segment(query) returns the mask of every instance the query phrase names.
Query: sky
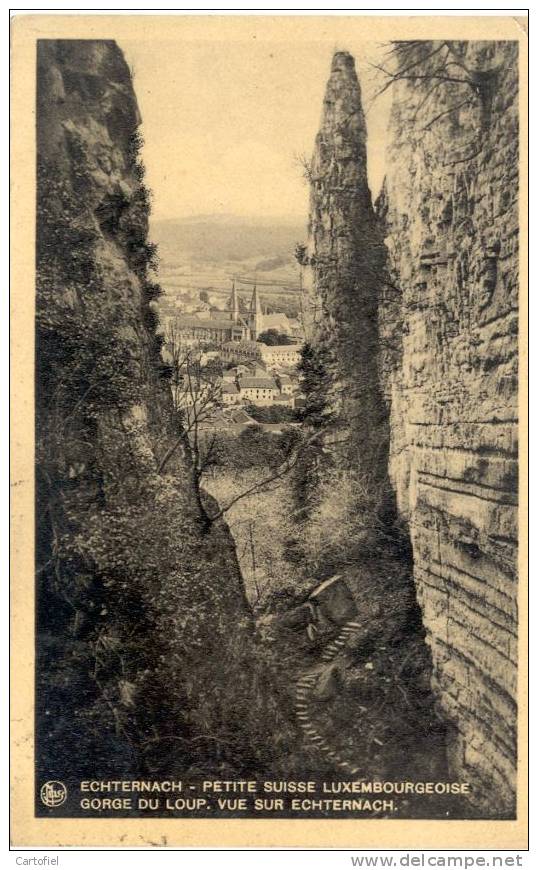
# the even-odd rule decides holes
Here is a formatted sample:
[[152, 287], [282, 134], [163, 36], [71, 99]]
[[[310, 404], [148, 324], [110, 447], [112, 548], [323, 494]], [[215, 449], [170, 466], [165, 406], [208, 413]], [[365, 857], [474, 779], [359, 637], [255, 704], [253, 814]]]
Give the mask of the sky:
[[311, 156], [321, 114], [323, 97], [334, 50], [349, 50], [355, 57], [362, 88], [368, 131], [369, 182], [374, 196], [379, 192], [384, 172], [385, 133], [390, 107], [390, 92], [371, 102], [381, 82], [369, 63], [380, 63], [386, 48], [371, 42], [350, 44], [325, 41], [309, 42], [264, 41], [256, 38], [248, 41], [146, 40], [138, 36], [119, 41], [133, 74], [135, 90], [141, 112], [147, 185], [153, 191], [152, 219], [178, 218], [204, 214], [231, 214], [244, 216], [306, 218], [308, 211], [308, 189], [300, 163], [301, 155]]

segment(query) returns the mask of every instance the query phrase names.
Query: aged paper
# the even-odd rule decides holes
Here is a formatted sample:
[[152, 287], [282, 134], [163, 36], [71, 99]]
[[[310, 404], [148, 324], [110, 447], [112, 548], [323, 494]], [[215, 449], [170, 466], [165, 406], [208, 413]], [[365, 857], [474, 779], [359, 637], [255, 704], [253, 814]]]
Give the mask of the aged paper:
[[14, 16], [12, 30], [12, 346], [13, 382], [12, 553], [12, 836], [14, 846], [161, 846], [525, 848], [527, 835], [526, 476], [527, 33], [524, 19], [499, 17], [235, 16]]

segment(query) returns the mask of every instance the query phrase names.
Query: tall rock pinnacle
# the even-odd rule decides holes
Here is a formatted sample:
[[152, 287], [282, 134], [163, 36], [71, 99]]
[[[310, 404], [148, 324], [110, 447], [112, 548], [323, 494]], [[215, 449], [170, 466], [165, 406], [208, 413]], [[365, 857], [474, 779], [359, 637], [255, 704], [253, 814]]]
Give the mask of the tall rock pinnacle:
[[[337, 52], [333, 58], [330, 77], [328, 81], [324, 101], [320, 130], [317, 136], [312, 164], [313, 177], [323, 177], [323, 187], [332, 189], [335, 193], [347, 191], [354, 196], [361, 195], [364, 199], [364, 207], [372, 206], [367, 184], [366, 127], [361, 101], [361, 92], [353, 57], [346, 52]], [[313, 191], [313, 205], [315, 202], [317, 185]]]
[[378, 347], [377, 312], [380, 289], [383, 284], [385, 253], [382, 237], [374, 213], [367, 181], [366, 126], [361, 101], [361, 93], [353, 58], [348, 52], [338, 52], [334, 55], [325, 95], [321, 122], [310, 167], [310, 237], [309, 248], [313, 275], [313, 339], [329, 350], [332, 361], [333, 398], [343, 426], [350, 431], [351, 456], [347, 457], [377, 479], [386, 474], [382, 447], [386, 442], [386, 415], [379, 387], [377, 364]]

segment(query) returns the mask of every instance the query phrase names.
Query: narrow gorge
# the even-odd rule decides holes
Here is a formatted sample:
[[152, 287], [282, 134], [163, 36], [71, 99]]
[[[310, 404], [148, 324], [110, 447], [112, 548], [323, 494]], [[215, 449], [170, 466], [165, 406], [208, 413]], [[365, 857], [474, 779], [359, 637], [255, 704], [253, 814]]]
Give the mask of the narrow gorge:
[[[393, 44], [384, 87], [392, 90], [385, 183], [375, 204], [368, 183], [367, 129], [354, 58], [346, 50], [334, 53], [313, 155], [304, 170], [310, 187], [309, 239], [295, 250], [302, 278], [305, 337], [299, 367], [304, 403], [296, 423], [268, 435], [258, 426], [233, 439], [210, 471], [201, 469], [182, 416], [174, 406], [159, 310], [158, 253], [148, 231], [151, 201], [145, 182], [141, 120], [129, 67], [115, 41], [42, 40], [38, 42], [36, 327], [37, 749], [39, 780], [56, 779], [61, 757], [72, 758], [71, 777], [186, 777], [215, 780], [263, 777], [471, 783], [466, 799], [402, 799], [396, 809], [401, 818], [514, 818], [516, 789], [518, 222], [517, 44], [413, 41]], [[254, 522], [263, 537], [255, 559]]]
[[369, 534], [380, 521], [391, 538], [397, 528], [403, 561], [393, 589], [411, 572], [431, 655], [432, 683], [438, 713], [446, 727], [447, 764], [451, 775], [473, 782], [471, 801], [479, 813], [513, 817], [516, 784], [517, 606], [518, 136], [517, 43], [416, 42], [394, 44], [384, 87], [394, 91], [388, 135], [386, 179], [373, 213], [366, 177], [366, 130], [353, 58], [345, 52], [335, 53], [314, 157], [308, 168], [311, 187], [310, 243], [301, 256], [310, 280], [311, 336], [316, 353], [324, 358], [330, 378], [324, 401], [335, 410], [337, 425], [326, 441], [340, 441], [333, 465], [341, 466], [351, 486], [355, 513], [362, 496]]

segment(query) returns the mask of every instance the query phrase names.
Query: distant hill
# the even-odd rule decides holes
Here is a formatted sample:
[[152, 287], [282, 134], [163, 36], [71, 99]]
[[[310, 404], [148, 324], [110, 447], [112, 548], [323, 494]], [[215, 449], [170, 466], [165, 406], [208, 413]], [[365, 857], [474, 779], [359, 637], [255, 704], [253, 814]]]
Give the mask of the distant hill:
[[217, 264], [250, 261], [259, 258], [263, 270], [285, 266], [293, 263], [293, 254], [296, 243], [304, 241], [306, 234], [306, 222], [293, 218], [246, 218], [233, 215], [201, 215], [196, 217], [154, 221], [151, 225], [151, 238], [159, 245], [161, 260], [168, 263], [188, 262], [209, 263]]

